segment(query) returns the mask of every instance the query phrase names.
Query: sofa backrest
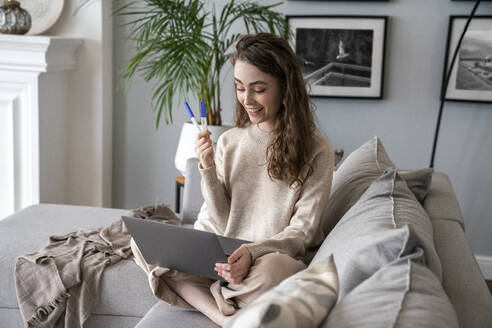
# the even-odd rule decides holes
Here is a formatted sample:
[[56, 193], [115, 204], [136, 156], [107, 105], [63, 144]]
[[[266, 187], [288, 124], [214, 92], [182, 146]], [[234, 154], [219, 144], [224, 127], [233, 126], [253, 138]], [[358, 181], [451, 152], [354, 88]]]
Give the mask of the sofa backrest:
[[464, 222], [460, 208], [455, 194], [448, 176], [446, 174], [439, 172], [433, 172], [432, 181], [427, 195], [423, 203], [423, 206], [432, 220], [440, 219], [458, 222], [464, 230]]

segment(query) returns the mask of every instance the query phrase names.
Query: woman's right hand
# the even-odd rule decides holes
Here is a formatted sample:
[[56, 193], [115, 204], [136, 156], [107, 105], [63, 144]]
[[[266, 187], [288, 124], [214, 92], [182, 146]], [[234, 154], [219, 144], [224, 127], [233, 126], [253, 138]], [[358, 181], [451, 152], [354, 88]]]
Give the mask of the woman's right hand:
[[211, 167], [215, 165], [214, 158], [214, 152], [212, 144], [211, 137], [210, 139], [211, 131], [205, 130], [198, 133], [197, 138], [195, 145], [195, 151], [198, 156], [202, 168], [206, 168]]

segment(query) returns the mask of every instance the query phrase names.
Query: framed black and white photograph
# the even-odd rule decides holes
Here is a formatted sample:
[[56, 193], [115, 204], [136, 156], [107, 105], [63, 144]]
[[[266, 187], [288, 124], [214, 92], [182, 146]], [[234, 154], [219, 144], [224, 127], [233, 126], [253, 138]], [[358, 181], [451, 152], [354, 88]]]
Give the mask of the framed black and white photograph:
[[[332, 2], [355, 2], [353, 1], [362, 2], [386, 2], [390, 0], [313, 0], [315, 1], [319, 1], [319, 2], [323, 1]], [[314, 1], [312, 0], [287, 0], [292, 2], [297, 1]], [[488, 0], [484, 0], [486, 1]]]
[[386, 30], [387, 16], [286, 16], [294, 34], [293, 48], [297, 56], [306, 83], [311, 96], [353, 98], [367, 98], [382, 99], [383, 91]]
[[[445, 95], [445, 100], [458, 101], [483, 102], [492, 102], [492, 16], [475, 16], [471, 22], [464, 37], [453, 68], [452, 67], [449, 83]], [[443, 88], [445, 79], [449, 71], [453, 55], [465, 26], [467, 20], [467, 16], [451, 16], [449, 26], [448, 39], [445, 60], [445, 67], [443, 77]]]

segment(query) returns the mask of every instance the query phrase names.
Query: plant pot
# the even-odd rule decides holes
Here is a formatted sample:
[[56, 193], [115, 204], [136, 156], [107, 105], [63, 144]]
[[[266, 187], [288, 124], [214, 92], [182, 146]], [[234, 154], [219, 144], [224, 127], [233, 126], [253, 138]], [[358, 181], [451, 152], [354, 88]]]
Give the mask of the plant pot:
[[[187, 159], [197, 156], [194, 150], [197, 134], [198, 133], [194, 125], [190, 122], [185, 122], [182, 127], [177, 149], [175, 157], [175, 164], [176, 168], [180, 171], [183, 176], [185, 175], [186, 165]], [[234, 126], [225, 124], [220, 126], [208, 126], [208, 130], [212, 132], [211, 137], [214, 148], [214, 151], [216, 148], [217, 140], [222, 133], [232, 128]]]

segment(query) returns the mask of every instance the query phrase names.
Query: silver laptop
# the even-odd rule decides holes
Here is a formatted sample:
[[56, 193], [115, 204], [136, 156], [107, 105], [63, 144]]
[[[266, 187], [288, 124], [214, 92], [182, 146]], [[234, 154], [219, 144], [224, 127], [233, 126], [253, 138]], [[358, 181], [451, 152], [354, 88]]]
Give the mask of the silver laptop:
[[218, 280], [223, 280], [214, 269], [217, 262], [227, 262], [227, 257], [233, 253], [237, 248], [248, 241], [220, 236], [209, 232], [153, 221], [124, 216], [121, 217], [142, 254], [146, 262], [161, 267], [173, 269]]

